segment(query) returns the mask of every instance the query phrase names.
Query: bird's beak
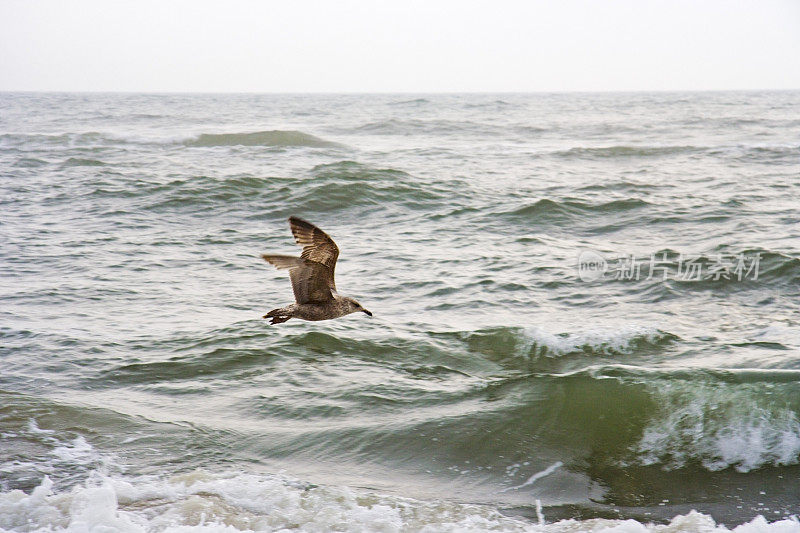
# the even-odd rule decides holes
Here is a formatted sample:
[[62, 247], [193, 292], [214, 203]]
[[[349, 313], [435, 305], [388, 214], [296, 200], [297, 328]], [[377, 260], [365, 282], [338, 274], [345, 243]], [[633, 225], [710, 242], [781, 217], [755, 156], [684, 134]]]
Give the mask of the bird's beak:
[[372, 317], [373, 315], [373, 313], [365, 309], [363, 309], [363, 312], [369, 316]]

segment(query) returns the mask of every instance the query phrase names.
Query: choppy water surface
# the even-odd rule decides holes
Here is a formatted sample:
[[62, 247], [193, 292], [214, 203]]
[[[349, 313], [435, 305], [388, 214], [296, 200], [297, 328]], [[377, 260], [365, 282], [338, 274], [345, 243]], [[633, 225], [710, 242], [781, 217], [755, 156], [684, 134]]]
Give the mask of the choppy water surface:
[[[213, 529], [382, 531], [647, 529], [707, 530], [715, 525], [800, 529], [790, 517], [800, 510], [800, 98], [798, 92], [529, 95], [110, 95], [0, 94], [0, 528], [17, 531], [108, 526], [126, 530]], [[292, 300], [288, 278], [259, 259], [261, 252], [296, 253], [286, 221], [289, 214], [304, 217], [331, 233], [341, 249], [336, 285], [375, 313], [326, 322], [269, 325], [259, 316]], [[587, 251], [607, 262], [605, 271], [578, 272], [578, 255]]]

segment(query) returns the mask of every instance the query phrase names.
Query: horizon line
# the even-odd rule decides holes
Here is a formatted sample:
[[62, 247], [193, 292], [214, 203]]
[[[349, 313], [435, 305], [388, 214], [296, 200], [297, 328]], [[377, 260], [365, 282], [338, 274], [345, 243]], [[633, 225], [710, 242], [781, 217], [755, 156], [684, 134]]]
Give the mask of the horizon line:
[[0, 89], [0, 93], [72, 94], [140, 94], [163, 95], [477, 95], [508, 94], [520, 95], [543, 94], [591, 94], [640, 93], [696, 93], [751, 92], [789, 92], [800, 91], [800, 87], [795, 88], [760, 88], [706, 89], [616, 89], [582, 90], [535, 90], [463, 91], [261, 91], [233, 90], [229, 91], [183, 90], [65, 90], [43, 89]]

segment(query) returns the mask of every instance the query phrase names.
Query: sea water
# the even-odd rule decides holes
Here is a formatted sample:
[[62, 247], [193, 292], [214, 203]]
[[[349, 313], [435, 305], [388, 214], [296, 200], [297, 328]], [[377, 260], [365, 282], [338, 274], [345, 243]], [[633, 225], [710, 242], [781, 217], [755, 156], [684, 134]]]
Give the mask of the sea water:
[[[800, 531], [800, 299], [800, 92], [379, 95], [0, 94], [0, 528], [11, 531], [607, 531]], [[335, 274], [339, 292], [358, 299], [375, 317], [359, 313], [333, 321], [268, 325], [260, 316], [293, 300], [288, 276], [260, 260], [260, 253], [298, 254], [285, 219], [302, 216], [331, 234], [341, 251]]]

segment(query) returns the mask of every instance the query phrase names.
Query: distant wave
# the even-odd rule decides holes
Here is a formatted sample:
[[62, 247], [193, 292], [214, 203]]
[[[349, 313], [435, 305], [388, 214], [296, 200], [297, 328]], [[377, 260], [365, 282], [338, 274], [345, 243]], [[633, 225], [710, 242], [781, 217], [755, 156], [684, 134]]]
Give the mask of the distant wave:
[[273, 131], [266, 131], [243, 133], [201, 134], [195, 138], [184, 142], [187, 146], [200, 147], [231, 146], [260, 146], [283, 147], [341, 147], [340, 144], [324, 140], [313, 135], [298, 131], [271, 130]]
[[297, 147], [341, 148], [341, 144], [325, 140], [304, 132], [288, 130], [274, 130], [270, 131], [227, 133], [205, 133], [189, 138], [171, 137], [173, 138], [137, 136], [120, 136], [94, 132], [51, 134], [0, 134], [0, 143], [8, 146], [41, 145], [57, 145], [73, 147], [137, 144], [162, 144], [173, 145], [177, 143], [192, 147], [237, 146]]
[[554, 155], [570, 158], [572, 157], [585, 158], [609, 158], [632, 157], [657, 157], [667, 155], [694, 153], [706, 150], [702, 147], [686, 145], [672, 146], [640, 146], [616, 145], [605, 147], [576, 147], [566, 150], [555, 152]]
[[709, 155], [728, 157], [742, 161], [762, 161], [767, 162], [788, 161], [794, 164], [800, 155], [800, 145], [790, 144], [763, 144], [759, 143], [757, 144], [726, 146], [713, 147], [708, 150]]
[[622, 199], [599, 203], [592, 203], [575, 200], [554, 200], [543, 198], [534, 203], [500, 214], [522, 217], [532, 217], [545, 216], [549, 217], [561, 215], [576, 215], [598, 213], [614, 213], [643, 207], [651, 205], [646, 201], [638, 198]]
[[295, 208], [306, 212], [339, 210], [352, 205], [365, 205], [384, 206], [394, 204], [400, 204], [412, 209], [421, 205], [446, 201], [453, 194], [416, 178], [410, 174], [399, 169], [374, 167], [353, 161], [341, 161], [333, 163], [318, 165], [312, 169], [314, 180], [304, 180], [294, 196]]
[[749, 160], [753, 159], [780, 160], [789, 157], [796, 157], [800, 151], [800, 147], [796, 145], [780, 144], [744, 144], [738, 145], [701, 146], [689, 145], [658, 146], [654, 145], [618, 145], [602, 147], [586, 147], [580, 146], [554, 152], [550, 155], [563, 158], [594, 159], [653, 158], [668, 156], [701, 154]]
[[355, 131], [359, 133], [366, 133], [378, 135], [403, 135], [426, 134], [492, 134], [501, 133], [502, 129], [491, 124], [475, 122], [467, 120], [454, 120], [440, 119], [436, 120], [416, 119], [392, 119], [370, 122], [357, 127]]
[[192, 211], [199, 208], [242, 209], [251, 217], [263, 217], [265, 205], [273, 216], [286, 216], [298, 212], [326, 212], [352, 208], [356, 206], [380, 206], [399, 204], [410, 207], [442, 203], [453, 197], [452, 192], [423, 181], [401, 170], [375, 167], [352, 161], [339, 161], [315, 166], [309, 175], [295, 176], [252, 176], [246, 175], [217, 178], [210, 176], [185, 176], [165, 182], [139, 181], [135, 187], [102, 186], [96, 188], [92, 194], [103, 197], [143, 198], [136, 208], [159, 211], [176, 209]]
[[421, 105], [426, 104], [431, 102], [425, 98], [417, 98], [415, 99], [405, 100], [394, 102], [390, 102], [389, 105], [403, 106], [410, 105]]
[[610, 181], [583, 186], [575, 189], [581, 191], [651, 191], [659, 188], [659, 185], [649, 183], [621, 180], [619, 181]]
[[492, 107], [505, 107], [514, 105], [506, 101], [499, 99], [488, 102], [482, 102], [476, 103], [472, 102], [468, 102], [463, 105], [464, 108], [471, 109], [483, 108]]
[[63, 163], [62, 167], [90, 166], [104, 166], [107, 164], [96, 159], [77, 158], [71, 157]]
[[402, 205], [406, 208], [414, 209], [424, 205], [437, 204], [446, 201], [452, 197], [452, 193], [421, 180], [406, 172], [392, 168], [382, 168], [347, 160], [337, 162], [317, 165], [310, 171], [314, 179], [300, 178], [293, 181], [291, 190], [284, 188], [277, 190], [273, 195], [273, 199], [285, 198], [288, 211], [280, 211], [281, 216], [295, 212], [326, 212], [350, 209], [356, 206], [371, 207], [394, 205]]
[[15, 162], [13, 166], [20, 168], [33, 168], [43, 166], [48, 164], [47, 161], [42, 160], [37, 158], [21, 158]]
[[549, 128], [542, 126], [526, 125], [522, 125], [514, 128], [514, 132], [527, 138], [533, 136], [537, 136], [540, 134], [549, 130]]
[[4, 145], [13, 146], [18, 146], [30, 144], [35, 146], [46, 145], [61, 145], [73, 147], [126, 141], [94, 131], [78, 133], [74, 132], [58, 134], [39, 134], [17, 133], [8, 133], [0, 135], [0, 140]]

